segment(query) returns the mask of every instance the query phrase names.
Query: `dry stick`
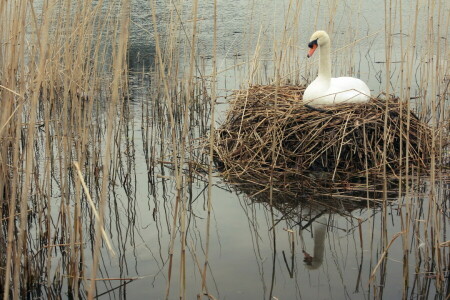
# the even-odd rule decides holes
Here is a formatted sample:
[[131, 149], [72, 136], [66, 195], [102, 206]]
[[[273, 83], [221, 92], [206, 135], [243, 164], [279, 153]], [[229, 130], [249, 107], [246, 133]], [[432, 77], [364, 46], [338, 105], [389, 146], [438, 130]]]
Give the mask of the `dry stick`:
[[82, 279], [90, 281], [112, 281], [121, 280], [119, 281], [128, 280], [132, 281], [137, 280], [142, 278], [144, 277], [131, 277], [127, 278], [93, 278], [95, 279], [89, 278], [79, 278]]
[[[274, 207], [273, 198], [274, 186], [274, 171], [276, 164], [277, 158], [278, 156], [276, 152], [277, 138], [277, 130], [273, 130], [272, 135], [272, 143], [270, 151], [272, 163], [270, 168], [269, 189], [269, 195], [270, 209], [271, 221], [273, 237], [273, 250], [272, 271], [271, 286], [270, 288], [269, 299], [272, 299], [275, 280], [276, 254], [277, 254], [276, 241], [276, 235]], [[278, 61], [278, 66], [276, 66], [276, 73], [275, 98], [274, 105], [277, 109], [278, 101], [278, 91], [280, 84], [280, 66], [282, 57], [281, 53]]]
[[[185, 160], [186, 138], [188, 137], [189, 123], [189, 113], [191, 101], [191, 97], [193, 97], [194, 91], [193, 83], [194, 73], [196, 48], [195, 48], [197, 33], [197, 16], [198, 0], [194, 0], [192, 14], [193, 23], [192, 26], [192, 39], [190, 47], [190, 59], [188, 83], [186, 94], [186, 101], [184, 105], [185, 109], [184, 111], [183, 126], [181, 137], [180, 162], [180, 170], [184, 165]], [[186, 215], [187, 211], [186, 204], [186, 197], [183, 189], [181, 188], [176, 192], [180, 194], [181, 200], [181, 218], [180, 222], [181, 224], [180, 228], [181, 242], [180, 265], [180, 299], [186, 299]], [[182, 173], [181, 171], [177, 175], [179, 181], [183, 182]]]
[[[26, 145], [25, 178], [22, 190], [22, 194], [20, 206], [21, 217], [20, 218], [20, 225], [18, 241], [18, 253], [15, 258], [14, 283], [14, 299], [19, 298], [19, 281], [22, 252], [22, 249], [26, 249], [27, 235], [26, 231], [28, 214], [26, 212], [28, 209], [28, 202], [32, 173], [33, 173], [34, 143], [35, 128], [34, 123], [36, 119], [41, 85], [44, 79], [45, 69], [45, 64], [47, 56], [49, 21], [53, 6], [53, 2], [49, 1], [43, 18], [41, 30], [42, 36], [41, 42], [39, 46], [40, 52], [37, 74], [37, 78], [35, 80], [35, 85], [33, 89], [30, 106], [30, 112]], [[21, 5], [27, 5], [23, 1]]]
[[[2, 220], [2, 222], [11, 219], [9, 218], [14, 218], [21, 215], [19, 214], [21, 213], [18, 213], [14, 214], [14, 211], [12, 216], [10, 215], [9, 215], [6, 217], [0, 219], [1, 222]], [[30, 209], [26, 211], [28, 212], [27, 213], [32, 211], [34, 210]]]
[[372, 219], [375, 219], [370, 216], [369, 183], [369, 176], [368, 159], [368, 155], [367, 134], [366, 124], [364, 122], [363, 125], [363, 143], [365, 156], [364, 157], [365, 175], [366, 183], [365, 181], [366, 194], [367, 214], [367, 218], [371, 220], [368, 222], [369, 230], [369, 236], [371, 236], [370, 243], [370, 266], [372, 265], [373, 255], [373, 224], [374, 220]]
[[[52, 118], [52, 107], [55, 108], [52, 104], [57, 96], [53, 93], [54, 89], [50, 87], [43, 88], [44, 92], [48, 91], [50, 94], [42, 98], [50, 101], [44, 101], [44, 129], [46, 133], [44, 153], [46, 153], [46, 157], [54, 157], [54, 149], [52, 141], [54, 141], [51, 128]], [[51, 244], [57, 241], [52, 239], [53, 232], [57, 233], [58, 229], [51, 226], [53, 211], [53, 206], [50, 197], [46, 197], [47, 203], [47, 207], [46, 212], [47, 216], [44, 222], [46, 230], [45, 239], [46, 237], [45, 244]], [[43, 179], [45, 192], [48, 196], [52, 194], [52, 173], [53, 159], [48, 159], [45, 163]], [[45, 256], [46, 261], [45, 272], [47, 282], [52, 282], [52, 263], [53, 251], [46, 251]], [[33, 8], [32, 13], [34, 26], [37, 27], [36, 17]], [[78, 284], [75, 284], [74, 295], [78, 295]], [[51, 80], [46, 81], [51, 85], [56, 84], [55, 80]], [[52, 61], [59, 61], [59, 57]], [[84, 248], [82, 246], [78, 249]], [[49, 78], [52, 78], [51, 74]], [[79, 268], [76, 269], [78, 272]]]
[[[406, 209], [406, 215], [404, 216], [403, 210], [400, 203], [398, 203], [401, 221], [401, 229], [406, 233], [402, 236], [403, 250], [403, 299], [406, 299], [407, 295], [407, 290], [409, 278], [409, 245], [408, 241], [409, 231], [409, 223], [408, 206]], [[405, 132], [404, 123], [400, 122], [399, 126], [400, 138], [400, 155], [399, 153], [400, 161], [400, 175], [399, 182], [400, 182], [398, 190], [399, 190], [399, 195], [398, 202], [399, 202], [403, 191], [402, 187], [403, 177], [403, 159], [405, 150], [403, 147], [404, 136], [407, 136], [408, 131]], [[400, 120], [403, 120], [404, 86], [404, 59], [401, 59], [401, 65], [400, 69], [401, 73], [400, 80]], [[402, 0], [398, 1], [399, 5], [399, 15], [400, 39], [400, 53], [402, 58], [404, 57], [403, 34], [403, 19]], [[407, 119], [409, 116], [409, 110], [406, 110], [407, 114]], [[406, 186], [408, 185], [408, 181], [406, 181]]]
[[[69, 183], [69, 177], [65, 174], [71, 174], [69, 170], [73, 170], [71, 162], [71, 147], [69, 139], [65, 138], [66, 135], [70, 136], [71, 132], [72, 118], [72, 114], [69, 110], [69, 104], [73, 102], [69, 94], [72, 85], [71, 83], [74, 79], [76, 71], [71, 67], [73, 51], [67, 50], [61, 58], [65, 66], [65, 72], [70, 73], [62, 79], [61, 86], [63, 91], [55, 96], [61, 104], [62, 113], [60, 117], [61, 121], [60, 125], [55, 130], [55, 134], [58, 138], [59, 146], [56, 154], [60, 168], [58, 169], [61, 180], [60, 188], [61, 192], [61, 199], [59, 209], [59, 216], [61, 217], [59, 225], [64, 233], [64, 240], [72, 243], [73, 247], [74, 236], [71, 224], [71, 214], [68, 205], [70, 200]], [[70, 271], [70, 263], [75, 251], [69, 249], [70, 256], [68, 260], [67, 267], [69, 275], [74, 275]], [[74, 290], [72, 285], [75, 281], [67, 278], [68, 290]], [[82, 12], [81, 8], [80, 12], [77, 16], [85, 14], [86, 7]], [[52, 213], [52, 208], [50, 204], [47, 213]], [[85, 1], [80, 1], [80, 7], [84, 7]], [[51, 271], [51, 263], [48, 262], [47, 269]], [[59, 230], [54, 230], [55, 240]], [[50, 255], [51, 251], [47, 251], [47, 257], [51, 258]], [[69, 33], [74, 28], [67, 28]], [[67, 46], [70, 39], [65, 39]], [[80, 36], [84, 36], [84, 32], [80, 32]], [[49, 230], [49, 238], [53, 231]], [[70, 18], [68, 10], [66, 17]], [[50, 136], [47, 136], [47, 141], [51, 139]], [[44, 86], [44, 90], [50, 89]], [[71, 264], [73, 268], [77, 264]], [[62, 267], [59, 263], [57, 267]], [[51, 132], [49, 129], [45, 132]], [[51, 276], [49, 271], [48, 277]], [[49, 157], [53, 157], [50, 153]], [[52, 241], [48, 238], [50, 243]]]
[[[10, 115], [7, 120], [6, 119], [3, 125], [0, 124], [1, 125], [0, 130], [0, 135], [1, 135], [3, 131], [6, 126], [11, 120], [21, 106], [22, 106], [23, 102], [22, 102], [18, 104], [14, 110]], [[24, 96], [17, 93], [16, 92], [1, 85], [0, 84], [0, 88], [2, 88], [10, 92], [19, 97], [23, 100], [24, 98]]]
[[177, 193], [171, 231], [171, 235], [169, 247], [169, 255], [168, 278], [166, 289], [166, 299], [169, 298], [172, 270], [173, 260], [173, 253], [176, 228], [176, 222], [178, 215], [178, 210], [180, 199], [180, 194], [181, 184], [179, 175], [180, 171], [178, 161], [178, 145], [176, 139], [176, 130], [173, 109], [173, 105], [169, 88], [168, 80], [165, 73], [161, 47], [160, 44], [156, 15], [156, 0], [151, 0], [152, 19], [154, 31], [155, 43], [155, 48], [159, 66], [159, 74], [163, 83], [165, 97], [168, 109], [169, 121], [171, 129], [172, 148], [173, 156], [173, 161], [175, 172], [176, 185]]
[[[13, 264], [12, 257], [14, 242], [15, 217], [21, 215], [22, 213], [27, 215], [30, 210], [15, 213], [17, 198], [17, 185], [20, 176], [18, 173], [19, 168], [18, 165], [13, 168], [12, 178], [11, 197], [9, 200], [9, 213], [7, 231], [6, 267], [5, 265], [4, 284], [5, 282], [3, 299], [9, 299], [11, 273]], [[0, 136], [7, 125], [11, 123], [11, 128], [15, 128], [15, 135], [13, 142], [13, 164], [19, 163], [19, 141], [21, 140], [22, 126], [19, 118], [16, 119], [16, 122], [11, 122], [14, 115], [22, 116], [23, 102], [20, 102], [14, 110], [1, 126], [0, 131]], [[4, 95], [4, 101], [8, 101], [7, 106], [3, 106], [3, 113], [10, 111], [14, 98], [10, 98], [5, 95], [6, 93]], [[0, 85], [0, 88], [4, 89], [17, 96], [19, 96], [21, 101], [23, 101], [23, 96], [7, 87]], [[16, 15], [14, 19], [21, 20], [25, 20], [25, 15], [22, 11], [22, 14]], [[14, 83], [16, 74], [7, 74], [12, 77], [11, 87]], [[15, 273], [20, 271], [20, 264], [15, 266]], [[10, 69], [17, 69], [17, 59], [12, 63], [16, 64]], [[23, 9], [27, 2], [22, 0], [21, 4]], [[10, 48], [8, 50], [14, 53], [17, 52]], [[10, 47], [14, 47], [16, 45], [11, 42]], [[2, 121], [2, 113], [0, 113], [0, 121]], [[4, 10], [0, 9], [0, 14]], [[4, 6], [3, 2], [0, 6]], [[19, 29], [19, 26], [14, 27]], [[18, 248], [16, 243], [16, 249]]]
[[[14, 234], [15, 224], [15, 217], [10, 218], [16, 213], [16, 196], [15, 192], [17, 188], [17, 172], [18, 167], [14, 167], [14, 177], [12, 182], [0, 182], [0, 201], [5, 201], [3, 193], [3, 188], [8, 188], [8, 185], [12, 187], [13, 192], [9, 201], [9, 215], [7, 239], [7, 254], [5, 279], [1, 281], [5, 282], [4, 293], [4, 299], [8, 299], [11, 272], [11, 268], [15, 266], [14, 271], [14, 276], [16, 273], [16, 267], [20, 269], [20, 265], [12, 263], [11, 258], [12, 254], [20, 250], [13, 252], [13, 248], [18, 249], [17, 244], [14, 244], [15, 238]], [[3, 16], [3, 25], [7, 34], [6, 38], [12, 40], [6, 44], [7, 46], [4, 53], [6, 57], [4, 62], [7, 67], [4, 67], [5, 76], [1, 80], [5, 80], [7, 85], [13, 87], [17, 84], [15, 79], [17, 75], [13, 70], [17, 69], [17, 59], [15, 46], [17, 45], [15, 37], [19, 37], [20, 28], [17, 26], [17, 20], [21, 18], [20, 15], [15, 17], [14, 25], [10, 26], [9, 17], [4, 15], [4, 8], [8, 6], [6, 2], [0, 4], [0, 12]], [[0, 135], [4, 128], [9, 124], [14, 111], [2, 126], [3, 119], [11, 110], [14, 103], [14, 97], [8, 93], [2, 93], [3, 98], [2, 104], [2, 108], [0, 112]], [[8, 176], [7, 158], [8, 150], [4, 142], [0, 150], [0, 169], [2, 174], [7, 180]], [[20, 121], [13, 123], [11, 121], [11, 131], [14, 132], [15, 125], [17, 126], [15, 132], [20, 135], [21, 131], [20, 125]], [[10, 15], [16, 15], [14, 2], [10, 2]], [[14, 153], [14, 157], [17, 158], [18, 146], [18, 140], [15, 138]], [[25, 1], [23, 1], [17, 5], [23, 5]], [[4, 163], [5, 170], [1, 170]], [[25, 212], [18, 212], [19, 215]], [[0, 230], [4, 230], [2, 225]], [[13, 163], [18, 162], [15, 159]], [[0, 58], [2, 58], [1, 53]]]
[[[60, 43], [72, 51], [65, 51], [64, 56], [64, 64], [67, 69], [64, 73], [63, 93], [64, 107], [64, 114], [68, 117], [67, 120], [73, 119], [76, 123], [81, 122], [80, 115], [81, 107], [77, 107], [69, 112], [69, 103], [75, 103], [73, 97], [70, 92], [75, 88], [81, 87], [80, 79], [84, 72], [83, 68], [86, 57], [85, 49], [90, 48], [90, 45], [92, 28], [100, 6], [92, 7], [90, 1], [85, 1], [80, 4], [80, 12], [74, 15], [66, 8], [65, 16], [59, 15], [58, 23], [57, 27], [64, 27], [71, 33], [70, 37], [65, 37]], [[81, 254], [83, 247], [75, 247], [77, 241], [82, 240], [81, 225], [81, 206], [80, 208], [81, 190], [80, 181], [76, 181], [74, 191], [75, 203], [73, 213], [73, 218], [71, 218], [71, 213], [67, 211], [67, 218], [73, 222], [73, 224], [67, 224], [69, 238], [70, 236], [70, 257], [66, 267], [71, 276], [67, 278], [69, 291], [71, 289], [76, 296], [78, 294], [79, 286], [79, 273], [84, 271], [79, 269], [78, 265], [82, 259]], [[83, 164], [83, 156], [80, 147], [84, 147], [86, 138], [79, 126], [78, 131], [80, 134], [80, 142], [75, 144], [75, 151], [82, 166]], [[71, 159], [71, 154], [68, 154], [64, 166], [65, 170], [73, 169]], [[70, 128], [74, 121], [70, 121], [62, 128]], [[74, 48], [69, 46], [74, 40], [78, 41]], [[70, 149], [70, 143], [65, 143], [66, 149]], [[97, 56], [93, 56], [91, 60], [97, 61]], [[96, 38], [102, 41], [102, 34]], [[68, 192], [68, 183], [64, 185]], [[69, 21], [75, 18], [74, 23]], [[55, 50], [59, 52], [62, 48]], [[89, 74], [85, 76], [89, 79]], [[62, 19], [66, 19], [64, 23]], [[70, 151], [65, 152], [70, 153]]]
[[[440, 242], [440, 234], [441, 230], [439, 214], [439, 208], [436, 202], [436, 186], [435, 182], [436, 178], [436, 128], [438, 125], [438, 120], [436, 114], [436, 102], [435, 95], [437, 95], [437, 80], [433, 80], [431, 86], [431, 114], [432, 132], [431, 149], [432, 147], [431, 156], [431, 171], [430, 182], [433, 183], [430, 187], [429, 208], [432, 211], [428, 214], [432, 216], [432, 222], [435, 232], [432, 236], [433, 254], [436, 273], [436, 285], [438, 290], [442, 290], [442, 278], [440, 273], [442, 269], [440, 264], [441, 254], [441, 250], [439, 246]], [[430, 36], [429, 51], [434, 54], [434, 47], [435, 43], [433, 37], [438, 36], [436, 46], [438, 50], [440, 45], [440, 34], [439, 30], [440, 26], [437, 26], [437, 32], [429, 35]], [[440, 59], [440, 51], [437, 50], [435, 61], [436, 59], [436, 69], [433, 78], [439, 78], [438, 73], [439, 68], [438, 63]], [[435, 8], [435, 1], [432, 1], [431, 6], [431, 10], [434, 14]], [[433, 23], [434, 19], [433, 17], [429, 19], [430, 28], [433, 28]], [[440, 13], [438, 13], [438, 18], [437, 23], [439, 23], [439, 19]], [[428, 30], [430, 33], [431, 29]]]
[[210, 124], [209, 156], [208, 173], [208, 186], [207, 195], [208, 199], [207, 208], [206, 241], [205, 250], [205, 258], [202, 277], [202, 289], [203, 293], [207, 293], [207, 286], [206, 281], [207, 267], [209, 263], [208, 258], [209, 253], [210, 233], [211, 212], [212, 208], [212, 183], [213, 163], [215, 136], [215, 114], [216, 92], [216, 79], [217, 73], [216, 67], [217, 53], [217, 0], [214, 0], [213, 27], [213, 43], [212, 66], [211, 84], [210, 113], [211, 117]]
[[344, 126], [341, 141], [339, 147], [339, 149], [338, 154], [334, 171], [332, 176], [332, 180], [333, 182], [337, 171], [337, 170], [340, 160], [341, 153], [344, 142], [344, 139], [346, 135], [346, 130], [348, 122], [350, 118], [351, 114], [348, 114], [347, 117], [347, 119]]
[[383, 252], [377, 264], [371, 274], [369, 279], [369, 283], [370, 283], [374, 280], [375, 274], [377, 270], [381, 264], [388, 251], [388, 250], [397, 237], [405, 233], [406, 232], [402, 231], [395, 234], [391, 239], [389, 243]]
[[[122, 77], [124, 59], [126, 54], [128, 34], [129, 14], [129, 1], [125, 0], [122, 9], [121, 25], [117, 52], [114, 58], [113, 68], [114, 72], [111, 87], [112, 90], [111, 101], [108, 114], [108, 122], [106, 136], [106, 145], [103, 163], [104, 176], [103, 177], [100, 197], [99, 202], [99, 222], [97, 222], [97, 228], [95, 236], [94, 249], [94, 254], [91, 273], [91, 278], [95, 279], [99, 261], [99, 255], [101, 243], [101, 230], [103, 226], [104, 209], [108, 192], [109, 175], [111, 160], [111, 147], [113, 135], [113, 123], [115, 123], [114, 118], [119, 100], [119, 84]], [[94, 298], [95, 288], [95, 280], [92, 280], [91, 284], [88, 291], [88, 299], [91, 300]], [[96, 5], [101, 5], [101, 0], [100, 3]]]
[[[11, 272], [12, 256], [14, 240], [15, 218], [10, 217], [8, 221], [8, 234], [7, 232], [8, 240], [8, 244], [6, 256], [6, 263], [5, 280], [4, 295], [3, 300], [9, 300], [9, 289]], [[13, 171], [13, 182], [11, 192], [11, 197], [9, 205], [9, 216], [13, 216], [16, 208], [17, 195], [16, 197], [17, 185], [16, 184], [19, 180], [20, 175], [18, 173], [19, 168], [14, 166]], [[19, 162], [19, 146], [21, 138], [22, 129], [21, 122], [16, 122], [16, 130], [15, 128], [16, 136], [14, 142], [13, 162]], [[23, 107], [21, 105], [18, 111], [18, 115], [21, 116]], [[17, 264], [15, 268], [20, 268]]]
[[[386, 247], [387, 241], [387, 154], [388, 134], [387, 130], [388, 126], [389, 108], [390, 95], [389, 97], [390, 77], [391, 44], [391, 8], [389, 5], [389, 15], [386, 0], [385, 1], [385, 44], [386, 66], [386, 99], [384, 115], [383, 142], [382, 170], [383, 178], [383, 219], [382, 223], [383, 231], [382, 233], [383, 237], [383, 247]], [[390, 6], [392, 4], [389, 2]]]
[[[105, 15], [104, 7], [98, 5], [94, 7], [86, 1], [83, 7], [83, 12], [77, 16], [76, 14], [73, 23], [64, 22], [71, 32], [76, 33], [76, 36], [70, 35], [76, 41], [77, 37], [87, 37], [78, 42], [74, 51], [75, 57], [66, 57], [71, 60], [75, 60], [75, 62], [69, 61], [66, 65], [74, 64], [74, 72], [84, 74], [83, 61], [85, 58], [84, 49], [94, 50], [90, 64], [86, 66], [93, 69], [90, 70], [97, 70], [98, 63], [102, 63], [99, 54], [99, 48], [101, 43], [105, 44], [103, 37], [103, 32], [107, 32], [104, 27], [110, 17], [113, 4], [109, 5], [108, 15]], [[80, 202], [82, 193], [80, 185], [83, 185], [86, 196], [97, 220], [99, 223], [99, 217], [86, 186], [78, 165], [84, 165], [85, 157], [84, 153], [89, 144], [85, 141], [90, 138], [87, 135], [88, 130], [79, 127], [80, 135], [79, 143], [76, 143], [76, 151], [79, 161], [77, 165], [79, 181], [76, 181], [75, 190], [76, 203], [74, 213], [74, 241], [83, 241], [83, 236], [81, 218], [81, 209]], [[80, 284], [77, 284], [84, 273], [83, 269], [80, 270], [76, 265], [79, 260], [83, 260], [83, 247], [72, 247], [74, 271], [72, 272], [74, 285], [74, 294], [77, 295]], [[94, 86], [91, 80], [95, 82], [97, 79], [96, 74], [87, 73], [87, 76], [77, 76], [77, 79], [82, 80], [82, 83], [75, 82], [81, 89], [90, 93], [95, 94], [91, 90]], [[89, 101], [89, 104], [85, 104], [84, 109], [78, 108], [75, 112], [79, 118], [81, 125], [83, 121], [83, 116], [88, 116], [92, 110], [92, 106], [95, 101]], [[113, 249], [105, 231], [104, 226], [101, 227], [102, 235], [108, 250], [110, 256], [115, 256]], [[71, 20], [69, 9], [67, 11], [66, 20]], [[92, 42], [91, 36], [97, 36]], [[113, 39], [116, 40], [116, 34]], [[69, 44], [73, 41], [67, 41]], [[96, 34], [91, 34], [96, 31]]]
[[[427, 19], [427, 33], [425, 36], [425, 40], [426, 46], [430, 49], [428, 53], [424, 58], [426, 65], [424, 68], [426, 74], [421, 74], [421, 85], [422, 93], [424, 94], [421, 105], [422, 107], [422, 116], [426, 115], [430, 106], [427, 102], [428, 98], [427, 96], [429, 83], [427, 79], [433, 76], [430, 72], [430, 68], [429, 65], [433, 64], [434, 59], [433, 54], [429, 54], [430, 52], [433, 53], [433, 48], [434, 42], [429, 39], [433, 37], [432, 26], [432, 17]], [[427, 209], [424, 208], [426, 215], [424, 222], [423, 231], [423, 239], [425, 244], [434, 247], [434, 235], [436, 231], [434, 230], [432, 222], [430, 221], [432, 212], [432, 203], [435, 199], [434, 198], [434, 194], [431, 189], [434, 186], [435, 182], [430, 180], [431, 182], [429, 195], [429, 199]], [[424, 248], [424, 256], [426, 257], [425, 266], [428, 272], [434, 265], [434, 251], [429, 246]], [[428, 12], [431, 16], [433, 14], [430, 10], [431, 4], [427, 5]], [[436, 95], [431, 95], [432, 100], [434, 103], [434, 96]], [[431, 110], [433, 110], [436, 108], [432, 105]], [[433, 127], [437, 124], [432, 124]], [[431, 152], [435, 151], [433, 148]], [[430, 242], [429, 237], [431, 240]]]
[[[448, 9], [447, 12], [447, 17], [445, 18], [447, 21], [445, 26], [446, 30], [444, 34], [442, 35], [447, 37], [449, 36], [450, 26], [450, 9]], [[445, 95], [450, 92], [447, 91], [448, 88], [450, 83], [450, 71], [448, 74], [444, 75], [444, 79], [446, 75], [447, 77], [447, 85], [445, 90], [442, 94], [442, 99], [445, 104]], [[444, 57], [450, 57], [450, 48], [448, 42], [445, 44], [445, 48]], [[446, 299], [450, 299], [450, 281], [447, 277], [447, 287], [445, 287], [445, 290], [448, 295]], [[447, 265], [447, 270], [449, 270], [450, 268], [450, 260], [449, 262], [450, 256], [449, 251], [447, 251], [447, 257], [449, 257], [446, 262], [444, 259], [444, 261]], [[448, 226], [448, 221], [450, 220], [444, 218], [443, 223], [444, 221], [443, 228], [445, 228]], [[443, 143], [441, 143], [440, 146], [440, 151], [441, 153], [444, 148]], [[450, 246], [450, 240], [445, 243], [449, 246]], [[444, 254], [443, 257], [445, 257]]]
[[[445, 123], [445, 112], [444, 108], [445, 100], [445, 95], [450, 84], [450, 80], [449, 80], [444, 91], [440, 90], [438, 86], [437, 88], [439, 91], [439, 97], [440, 111], [438, 132], [439, 136], [439, 140], [436, 145], [439, 145], [438, 157], [438, 161], [439, 165], [442, 165], [442, 147], [443, 143], [442, 130], [439, 130], [440, 125]], [[436, 62], [436, 78], [445, 78], [445, 73], [443, 74], [439, 72], [440, 60], [442, 60], [440, 51], [441, 45], [441, 26], [438, 24], [445, 24], [445, 19], [443, 15], [445, 11], [441, 6], [443, 2], [439, 2], [438, 12], [437, 33], [437, 53], [438, 51]], [[445, 263], [445, 259], [446, 255], [442, 248], [438, 250], [436, 250], [436, 254], [439, 260], [437, 268], [442, 271], [439, 277], [441, 288], [441, 290], [444, 290], [444, 283], [443, 279], [445, 274], [443, 273]], [[442, 232], [442, 229], [445, 228], [445, 219], [441, 219], [438, 215], [436, 222], [436, 227], [438, 228], [438, 232]], [[441, 234], [438, 238], [436, 242], [437, 248], [439, 248], [440, 241], [443, 237]], [[449, 29], [448, 27], [442, 34], [442, 36], [449, 36], [447, 34]], [[436, 207], [437, 214], [440, 210], [439, 207]], [[438, 80], [434, 80], [437, 82], [434, 84], [438, 85]], [[445, 55], [445, 52], [443, 57], [450, 57]], [[445, 45], [449, 46], [448, 45], [448, 40]], [[442, 70], [445, 72], [449, 71], [448, 70]], [[447, 18], [447, 26], [449, 21]]]
[[[84, 179], [77, 161], [74, 161], [73, 164], [76, 169], [78, 177], [85, 193], [89, 204], [95, 217], [98, 223], [99, 221], [100, 223], [100, 216], [98, 213], [94, 203], [90, 195], [88, 188], [85, 183]], [[102, 235], [104, 239], [111, 256], [116, 256], [116, 254], [112, 247], [110, 240], [104, 228], [104, 226], [103, 225], [100, 229]]]

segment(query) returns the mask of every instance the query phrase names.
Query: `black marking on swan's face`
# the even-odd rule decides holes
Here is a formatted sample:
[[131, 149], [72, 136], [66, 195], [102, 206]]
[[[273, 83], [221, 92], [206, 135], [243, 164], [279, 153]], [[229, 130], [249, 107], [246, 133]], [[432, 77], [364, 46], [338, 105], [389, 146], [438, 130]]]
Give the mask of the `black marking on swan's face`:
[[314, 40], [310, 42], [309, 41], [308, 47], [312, 49], [314, 45], [318, 46], [318, 41], [317, 43], [318, 39], [316, 39]]

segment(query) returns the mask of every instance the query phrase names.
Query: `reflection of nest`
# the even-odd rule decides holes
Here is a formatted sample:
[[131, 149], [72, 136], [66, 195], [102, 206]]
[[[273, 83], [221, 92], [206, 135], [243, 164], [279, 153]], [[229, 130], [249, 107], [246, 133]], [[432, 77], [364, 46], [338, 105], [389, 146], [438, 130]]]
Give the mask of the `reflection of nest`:
[[[404, 153], [409, 149], [409, 166], [424, 168], [430, 152], [430, 128], [404, 107], [402, 108], [398, 99], [390, 100], [387, 113], [385, 100], [375, 99], [363, 104], [342, 104], [317, 110], [304, 106], [301, 101], [304, 88], [296, 86], [254, 86], [246, 90], [241, 90], [236, 93], [226, 120], [218, 130], [215, 147], [215, 160], [225, 179], [229, 181], [251, 182], [265, 187], [271, 182], [276, 189], [285, 190], [302, 190], [309, 189], [312, 193], [346, 189], [351, 178], [363, 177], [367, 174], [381, 174], [383, 166], [383, 154], [386, 147], [387, 172], [396, 173], [404, 169], [406, 158]], [[385, 118], [387, 114], [387, 126], [385, 131]], [[408, 124], [408, 134], [405, 132]], [[407, 138], [410, 142], [407, 148]]]
[[[367, 188], [365, 184], [352, 183], [351, 188], [345, 191], [339, 193], [310, 195], [301, 191], [293, 191], [285, 189], [273, 189], [272, 194], [272, 201], [270, 201], [270, 191], [269, 187], [261, 189], [261, 185], [257, 185], [246, 182], [234, 182], [233, 186], [236, 188], [238, 192], [243, 192], [252, 202], [267, 205], [272, 203], [274, 208], [282, 214], [282, 219], [298, 222], [302, 219], [311, 220], [306, 224], [308, 225], [322, 213], [337, 213], [341, 215], [348, 215], [354, 210], [367, 208], [381, 206], [383, 197], [382, 186], [381, 182], [377, 185], [372, 185]], [[398, 187], [395, 182], [391, 182], [388, 186], [387, 200], [390, 202], [398, 198]], [[312, 215], [307, 214], [312, 213]]]

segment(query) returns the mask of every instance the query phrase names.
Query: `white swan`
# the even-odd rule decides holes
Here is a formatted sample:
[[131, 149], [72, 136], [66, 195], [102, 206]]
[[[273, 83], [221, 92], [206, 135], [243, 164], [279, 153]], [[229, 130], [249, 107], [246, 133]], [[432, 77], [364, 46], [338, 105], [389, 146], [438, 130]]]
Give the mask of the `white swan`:
[[366, 84], [360, 79], [351, 77], [347, 77], [331, 78], [330, 38], [325, 31], [316, 31], [311, 37], [308, 47], [310, 48], [307, 58], [312, 56], [317, 47], [319, 47], [320, 61], [318, 77], [307, 87], [303, 95], [303, 101], [307, 104], [314, 106], [321, 105], [331, 105], [341, 103], [362, 103], [370, 100], [370, 90]]

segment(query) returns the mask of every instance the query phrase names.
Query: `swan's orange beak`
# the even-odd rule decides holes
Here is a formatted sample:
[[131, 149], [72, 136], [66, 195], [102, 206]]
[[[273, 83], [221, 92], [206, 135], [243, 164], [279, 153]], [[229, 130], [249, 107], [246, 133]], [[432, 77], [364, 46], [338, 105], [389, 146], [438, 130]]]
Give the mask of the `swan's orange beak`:
[[307, 55], [308, 58], [310, 58], [313, 54], [317, 48], [318, 46], [315, 42], [310, 49]]

